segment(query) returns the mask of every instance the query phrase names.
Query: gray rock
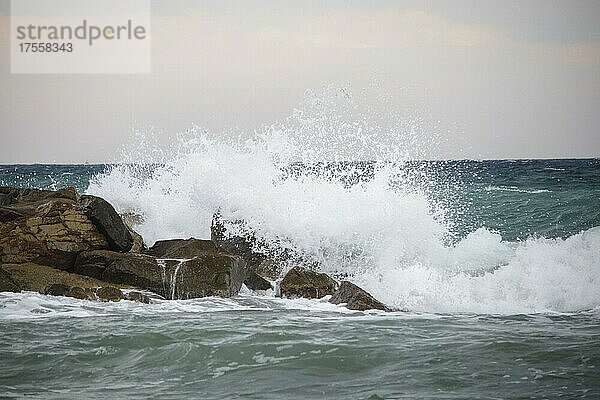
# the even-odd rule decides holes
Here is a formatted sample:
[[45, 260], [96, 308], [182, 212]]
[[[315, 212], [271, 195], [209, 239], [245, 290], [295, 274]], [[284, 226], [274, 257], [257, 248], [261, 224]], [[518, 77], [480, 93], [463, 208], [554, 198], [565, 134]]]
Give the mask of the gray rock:
[[43, 295], [60, 296], [68, 296], [70, 292], [71, 287], [67, 285], [61, 284], [55, 284], [57, 283], [49, 285], [43, 289]]
[[246, 271], [246, 277], [244, 283], [248, 289], [255, 290], [253, 291], [260, 290], [265, 290], [274, 289], [270, 282], [253, 271]]
[[364, 311], [365, 310], [374, 309], [386, 311], [390, 311], [390, 309], [367, 292], [349, 281], [343, 281], [340, 285], [338, 290], [333, 294], [329, 302], [335, 304], [340, 304], [345, 303], [348, 309]]
[[99, 232], [103, 234], [107, 241], [111, 250], [126, 252], [130, 250], [133, 244], [133, 239], [128, 229], [111, 204], [99, 197], [88, 195], [82, 195], [78, 201], [75, 209], [87, 216], [97, 228]]
[[282, 297], [297, 298], [295, 297], [312, 298], [321, 298], [327, 295], [331, 295], [335, 292], [337, 285], [335, 281], [326, 274], [317, 272], [309, 269], [297, 266], [291, 269], [285, 276], [280, 285]]

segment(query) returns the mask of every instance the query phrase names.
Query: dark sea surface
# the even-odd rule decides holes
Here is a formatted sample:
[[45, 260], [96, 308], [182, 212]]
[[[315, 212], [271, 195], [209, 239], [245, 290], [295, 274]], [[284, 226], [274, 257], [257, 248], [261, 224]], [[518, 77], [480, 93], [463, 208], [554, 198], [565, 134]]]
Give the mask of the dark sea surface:
[[[320, 180], [300, 179], [283, 183], [255, 204], [261, 205], [271, 198], [267, 208], [306, 228], [296, 231], [252, 206], [257, 194], [240, 184], [239, 197], [223, 197], [198, 166], [182, 168], [155, 166], [144, 178], [127, 176], [127, 169], [98, 165], [0, 165], [0, 185], [52, 189], [70, 186], [106, 197], [120, 211], [135, 211], [147, 217], [140, 231], [150, 243], [162, 234], [203, 237], [203, 202], [234, 204], [229, 209], [255, 219], [257, 227], [269, 226], [317, 255], [326, 271], [339, 266], [357, 283], [388, 304], [409, 311], [388, 313], [351, 311], [322, 300], [280, 299], [271, 294], [246, 291], [234, 298], [160, 301], [147, 305], [127, 301], [105, 304], [26, 293], [0, 293], [0, 398], [89, 399], [231, 399], [549, 399], [600, 398], [600, 159], [560, 160], [449, 161], [407, 164], [403, 167], [420, 171], [405, 178], [426, 195], [375, 186], [372, 163], [353, 163], [353, 174], [343, 174], [343, 184], [330, 186]], [[304, 192], [313, 197], [328, 190], [327, 194], [301, 212]], [[286, 174], [310, 175], [304, 166], [292, 166]], [[280, 213], [277, 197], [292, 194], [281, 203], [296, 205]], [[443, 210], [443, 225], [427, 215]], [[269, 191], [270, 186], [256, 183], [257, 193]], [[356, 214], [346, 220], [345, 203]], [[321, 218], [311, 219], [310, 213], [322, 212]], [[177, 207], [173, 213], [165, 216], [162, 211]]]

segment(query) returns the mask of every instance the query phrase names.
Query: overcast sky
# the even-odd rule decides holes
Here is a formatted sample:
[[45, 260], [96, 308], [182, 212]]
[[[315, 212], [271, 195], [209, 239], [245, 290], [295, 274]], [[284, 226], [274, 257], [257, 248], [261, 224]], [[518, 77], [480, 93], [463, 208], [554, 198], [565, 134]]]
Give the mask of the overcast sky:
[[401, 96], [408, 91], [416, 107], [443, 128], [460, 146], [449, 144], [440, 146], [439, 155], [444, 158], [503, 158], [600, 157], [600, 2], [575, 0], [501, 1], [474, 0], [454, 1], [248, 1], [152, 1], [152, 74], [140, 75], [10, 75], [9, 44], [9, 0], [0, 0], [0, 163], [112, 162], [120, 146], [129, 140], [132, 128], [155, 127], [167, 137], [196, 124], [216, 131], [236, 127], [250, 131], [264, 124], [283, 119], [298, 105], [307, 89], [317, 90], [327, 84], [349, 84], [358, 90], [374, 80], [382, 81], [386, 91]]

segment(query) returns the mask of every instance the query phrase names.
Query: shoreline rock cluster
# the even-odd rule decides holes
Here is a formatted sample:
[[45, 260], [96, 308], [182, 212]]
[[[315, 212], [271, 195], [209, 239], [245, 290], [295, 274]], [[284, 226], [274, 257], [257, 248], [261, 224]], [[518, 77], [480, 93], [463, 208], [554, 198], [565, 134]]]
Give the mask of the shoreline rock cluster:
[[280, 296], [291, 298], [300, 297], [314, 299], [330, 295], [330, 302], [355, 310], [375, 309], [389, 311], [388, 307], [357, 286], [348, 281], [338, 283], [328, 275], [303, 266], [295, 266], [287, 272], [276, 288], [272, 283], [282, 276], [281, 260], [273, 259], [253, 250], [252, 239], [226, 234], [225, 226], [216, 213], [211, 230], [211, 241], [192, 238], [157, 241], [148, 249], [135, 231], [132, 216], [120, 216], [111, 204], [99, 197], [79, 194], [72, 187], [53, 191], [47, 190], [0, 187], [0, 291], [33, 291], [45, 294], [99, 301], [119, 301], [123, 299], [149, 303], [157, 296], [166, 299], [187, 299], [211, 296], [230, 297], [237, 295], [243, 284], [252, 291], [278, 290]]

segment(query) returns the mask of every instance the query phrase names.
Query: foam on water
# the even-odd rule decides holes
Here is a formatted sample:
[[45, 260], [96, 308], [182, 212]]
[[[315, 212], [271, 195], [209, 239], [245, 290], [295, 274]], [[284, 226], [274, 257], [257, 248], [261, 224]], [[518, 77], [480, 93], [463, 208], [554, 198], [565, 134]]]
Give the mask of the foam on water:
[[[433, 201], [427, 183], [431, 177], [405, 161], [428, 157], [436, 142], [421, 119], [389, 111], [389, 99], [376, 97], [375, 106], [361, 95], [353, 97], [347, 89], [337, 90], [329, 88], [319, 95], [310, 94], [298, 110], [284, 122], [271, 125], [251, 136], [228, 139], [196, 129], [179, 136], [168, 151], [145, 145], [149, 140], [143, 135], [123, 160], [129, 162], [154, 160], [161, 163], [152, 167], [145, 164], [120, 164], [94, 179], [87, 192], [105, 197], [121, 211], [141, 213], [145, 221], [137, 228], [149, 244], [159, 239], [196, 237], [209, 239], [211, 219], [217, 210], [225, 220], [244, 220], [246, 229], [273, 247], [295, 250], [327, 271], [348, 273], [351, 279], [391, 306], [425, 312], [519, 313], [592, 309], [600, 305], [600, 230], [595, 228], [565, 239], [549, 239], [534, 237], [522, 242], [506, 242], [497, 234], [482, 227], [457, 242], [453, 241], [453, 221], [449, 220], [443, 200]], [[362, 174], [356, 167], [337, 168], [323, 163], [365, 159], [383, 161], [374, 166], [373, 177], [349, 186], [346, 178]], [[290, 173], [290, 165], [298, 165], [299, 173]]]

